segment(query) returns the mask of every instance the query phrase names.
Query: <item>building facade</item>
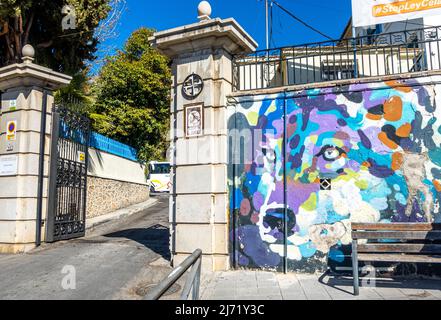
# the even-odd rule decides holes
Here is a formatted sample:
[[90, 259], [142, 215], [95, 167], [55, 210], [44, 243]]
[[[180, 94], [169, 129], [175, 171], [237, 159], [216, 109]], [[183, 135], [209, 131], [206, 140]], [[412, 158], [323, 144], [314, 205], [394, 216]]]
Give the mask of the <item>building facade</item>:
[[352, 241], [350, 228], [351, 222], [417, 222], [440, 221], [439, 206], [441, 187], [441, 131], [439, 103], [440, 76], [438, 28], [411, 30], [412, 34], [396, 29], [394, 41], [389, 41], [392, 34], [384, 33], [374, 38], [370, 36], [256, 52], [257, 43], [234, 21], [209, 18], [197, 23], [156, 33], [151, 40], [153, 45], [172, 59], [174, 79], [171, 108], [174, 188], [171, 198], [170, 220], [172, 229], [171, 246], [175, 265], [200, 247], [204, 255], [204, 268], [212, 270], [226, 270], [230, 268], [246, 268], [285, 271], [317, 272], [330, 267], [346, 267], [351, 253], [348, 244]]

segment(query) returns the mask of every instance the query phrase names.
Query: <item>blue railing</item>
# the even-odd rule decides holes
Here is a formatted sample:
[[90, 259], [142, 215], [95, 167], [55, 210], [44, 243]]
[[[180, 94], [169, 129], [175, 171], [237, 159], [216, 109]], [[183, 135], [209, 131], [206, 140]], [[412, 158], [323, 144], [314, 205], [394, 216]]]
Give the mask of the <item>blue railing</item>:
[[[124, 144], [95, 132], [91, 132], [89, 139], [89, 146], [98, 150], [124, 158], [134, 161], [138, 161], [137, 150], [134, 148]], [[81, 144], [85, 144], [85, 140], [86, 138], [83, 132], [76, 130], [73, 132], [69, 133], [69, 126], [65, 122], [61, 122], [60, 127], [60, 137], [66, 139], [69, 137], [76, 142]]]
[[137, 150], [129, 146], [109, 138], [95, 132], [91, 132], [90, 141], [89, 143], [90, 147], [115, 155], [134, 161], [138, 161]]

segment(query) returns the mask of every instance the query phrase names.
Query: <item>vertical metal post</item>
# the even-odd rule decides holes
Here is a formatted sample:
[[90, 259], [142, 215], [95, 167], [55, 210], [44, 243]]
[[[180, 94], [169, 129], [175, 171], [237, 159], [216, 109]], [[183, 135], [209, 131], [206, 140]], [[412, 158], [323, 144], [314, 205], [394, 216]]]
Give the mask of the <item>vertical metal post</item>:
[[266, 50], [269, 50], [269, 5], [268, 1], [270, 0], [265, 0], [266, 24]]
[[283, 163], [284, 167], [283, 171], [284, 177], [284, 184], [283, 182], [284, 188], [284, 273], [286, 274], [288, 271], [288, 212], [288, 206], [287, 202], [288, 198], [287, 179], [287, 145], [288, 141], [287, 132], [287, 95], [285, 90], [284, 94], [283, 111], [284, 127], [283, 140]]
[[231, 212], [232, 218], [232, 238], [233, 253], [232, 251], [233, 259], [233, 268], [238, 270], [238, 259], [236, 251], [238, 246], [237, 245], [237, 229], [236, 204], [237, 197], [236, 190], [236, 179], [237, 169], [236, 156], [239, 155], [240, 150], [240, 141], [239, 144], [239, 148], [236, 149], [238, 144], [237, 129], [237, 106], [235, 103], [234, 118], [235, 123], [234, 128], [234, 133], [233, 140], [231, 146], [232, 150], [231, 155], [232, 169], [232, 173], [233, 183], [232, 181], [233, 188], [232, 193], [233, 191], [233, 196]]
[[49, 187], [47, 216], [46, 231], [46, 242], [54, 242], [54, 227], [56, 210], [57, 202], [57, 178], [58, 156], [58, 145], [60, 122], [60, 115], [54, 107], [52, 113], [52, 121], [51, 144], [50, 156], [49, 179]]
[[270, 86], [270, 66], [269, 59], [270, 61], [269, 50], [270, 45], [269, 38], [269, 0], [265, 0], [266, 21], [266, 51], [267, 49], [266, 56], [266, 67], [267, 65], [266, 74], [266, 81], [265, 88], [271, 87]]
[[43, 92], [42, 107], [41, 116], [40, 139], [39, 161], [38, 178], [37, 203], [36, 231], [36, 245], [37, 247], [41, 245], [41, 238], [42, 216], [43, 199], [44, 173], [45, 147], [46, 129], [46, 125], [48, 93], [45, 89]]
[[352, 28], [353, 41], [354, 55], [354, 74], [355, 78], [357, 78], [359, 77], [358, 70], [357, 55], [357, 51], [356, 34], [356, 29], [353, 25]]
[[82, 209], [82, 214], [81, 218], [84, 222], [84, 229], [86, 229], [87, 209], [87, 195], [88, 179], [89, 157], [89, 151], [91, 132], [91, 124], [89, 120], [87, 129], [85, 133], [82, 133], [85, 135], [84, 140], [85, 138], [84, 144], [85, 142], [84, 150], [85, 148], [85, 160], [84, 167], [85, 173], [83, 190], [83, 194], [81, 195], [81, 190], [80, 193], [80, 197], [82, 196], [82, 206], [81, 211]]
[[353, 277], [354, 295], [357, 296], [359, 295], [359, 275], [358, 256], [357, 248], [358, 244], [356, 239], [354, 239], [352, 243], [352, 259]]
[[192, 297], [193, 300], [198, 301], [200, 298], [199, 294], [200, 286], [201, 269], [202, 261], [202, 256], [200, 256], [198, 260], [198, 261], [194, 267], [198, 268], [197, 269], [195, 277], [193, 284], [193, 288]]

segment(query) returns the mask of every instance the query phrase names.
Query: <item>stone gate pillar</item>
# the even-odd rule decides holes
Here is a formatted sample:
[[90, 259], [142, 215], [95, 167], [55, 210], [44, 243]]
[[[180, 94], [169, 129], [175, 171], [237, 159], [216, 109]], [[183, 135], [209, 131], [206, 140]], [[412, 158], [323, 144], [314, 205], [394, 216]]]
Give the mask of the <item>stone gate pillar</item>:
[[[22, 63], [10, 65], [0, 69], [1, 114], [0, 123], [0, 253], [18, 253], [27, 251], [35, 247], [38, 227], [41, 233], [41, 240], [44, 241], [45, 222], [47, 213], [48, 179], [52, 110], [54, 99], [52, 93], [57, 89], [70, 83], [71, 77], [53, 71], [33, 63], [33, 48], [26, 45], [24, 52], [26, 56]], [[38, 191], [42, 119], [43, 103], [46, 103], [46, 127], [44, 157], [44, 165], [42, 203], [42, 224], [37, 227], [38, 197]]]
[[203, 265], [205, 270], [227, 270], [229, 266], [228, 241], [229, 228], [227, 174], [228, 153], [227, 122], [227, 97], [232, 91], [232, 54], [250, 52], [256, 50], [257, 44], [241, 27], [234, 19], [210, 19], [208, 14], [200, 14], [200, 22], [156, 33], [150, 40], [153, 46], [172, 59], [173, 77], [171, 111], [171, 141], [173, 153], [172, 159], [174, 182], [170, 208], [171, 235], [171, 247], [174, 265], [179, 264], [196, 249], [201, 248], [204, 254]]

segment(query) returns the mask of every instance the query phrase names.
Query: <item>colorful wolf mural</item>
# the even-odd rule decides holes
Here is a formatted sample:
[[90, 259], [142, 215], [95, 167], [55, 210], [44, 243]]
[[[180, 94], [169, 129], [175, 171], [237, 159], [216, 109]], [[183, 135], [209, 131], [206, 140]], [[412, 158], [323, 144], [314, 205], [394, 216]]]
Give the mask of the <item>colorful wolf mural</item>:
[[[235, 220], [232, 224], [233, 253], [239, 267], [279, 269], [283, 266], [285, 236], [283, 219], [287, 219], [287, 257], [290, 270], [312, 270], [325, 267], [328, 259], [338, 262], [344, 261], [344, 246], [351, 243], [350, 222], [422, 222], [433, 219], [440, 220], [439, 207], [441, 192], [441, 114], [436, 102], [438, 86], [420, 84], [415, 80], [408, 80], [405, 84], [394, 81], [374, 84], [358, 84], [345, 87], [310, 90], [294, 94], [282, 94], [271, 97], [249, 97], [239, 100], [234, 117], [230, 118], [229, 129], [261, 131], [261, 139], [251, 141], [253, 154], [252, 161], [235, 165], [235, 183], [231, 183], [231, 209]], [[323, 191], [320, 184], [325, 181], [331, 181], [331, 190]], [[288, 214], [285, 218], [285, 202]]]

